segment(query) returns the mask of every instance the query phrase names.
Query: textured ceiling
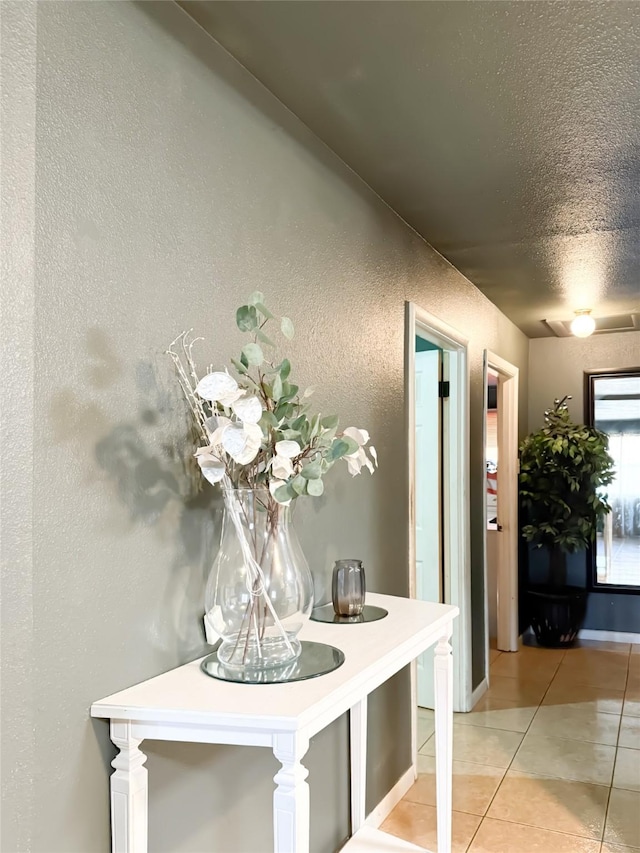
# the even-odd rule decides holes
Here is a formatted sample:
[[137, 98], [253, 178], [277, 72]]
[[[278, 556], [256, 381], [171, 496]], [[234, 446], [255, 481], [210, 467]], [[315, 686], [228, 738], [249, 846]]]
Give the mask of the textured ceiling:
[[401, 0], [318, 1], [185, 0], [180, 4], [380, 194], [396, 211], [446, 257], [531, 337], [550, 334], [542, 319], [568, 319], [576, 308], [593, 308], [596, 317], [640, 310], [640, 2], [405, 2]]

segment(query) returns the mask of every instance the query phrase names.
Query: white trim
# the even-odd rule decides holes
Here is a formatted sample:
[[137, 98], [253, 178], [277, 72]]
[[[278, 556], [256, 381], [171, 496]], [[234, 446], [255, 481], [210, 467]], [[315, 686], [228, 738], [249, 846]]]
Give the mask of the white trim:
[[485, 677], [475, 689], [472, 694], [471, 704], [472, 702], [471, 711], [477, 703], [487, 691], [489, 686], [487, 677]]
[[416, 765], [412, 765], [408, 769], [400, 778], [393, 787], [366, 818], [363, 826], [378, 828], [386, 818], [414, 784], [417, 777], [417, 772]]
[[469, 343], [469, 339], [461, 334], [458, 330], [443, 321], [439, 318], [412, 302], [407, 303], [410, 321], [413, 318], [413, 328], [419, 326], [429, 333], [431, 339], [444, 349], [460, 350], [468, 347]]
[[[471, 711], [471, 622], [470, 559], [469, 448], [470, 444], [468, 339], [443, 321], [411, 302], [407, 302], [405, 318], [405, 390], [407, 405], [409, 516], [409, 594], [413, 599], [416, 594], [415, 562], [416, 558], [415, 524], [415, 338], [417, 329], [423, 331], [429, 339], [446, 351], [456, 354], [454, 375], [449, 376], [452, 386], [459, 389], [457, 411], [455, 415], [455, 429], [451, 430], [456, 446], [448, 455], [457, 469], [449, 474], [459, 485], [450, 498], [446, 535], [448, 544], [445, 568], [445, 602], [459, 606], [460, 616], [454, 622], [453, 645], [461, 653], [453, 655], [455, 711]], [[412, 761], [417, 766], [417, 665], [414, 661], [411, 668], [412, 738]]]
[[[485, 387], [484, 419], [486, 423], [487, 399], [487, 372], [490, 367], [499, 374], [498, 391], [498, 444], [500, 455], [498, 470], [498, 510], [501, 532], [498, 542], [498, 567], [497, 584], [498, 598], [497, 621], [497, 648], [503, 651], [518, 651], [518, 431], [519, 369], [489, 350], [485, 350], [483, 371]], [[488, 582], [486, 520], [486, 487], [483, 491], [484, 582], [485, 592], [485, 670], [489, 672], [488, 653]], [[505, 447], [510, 451], [505, 454]]]
[[345, 846], [341, 848], [341, 853], [429, 853], [429, 851], [412, 843], [370, 827], [364, 826], [356, 835], [351, 837]]
[[487, 519], [488, 515], [487, 504], [486, 450], [487, 446], [488, 398], [488, 368], [487, 351], [485, 350], [483, 356], [483, 404], [482, 437], [483, 485], [483, 499], [482, 503], [483, 523], [483, 572], [484, 594], [484, 623], [485, 627], [484, 646], [484, 666], [485, 680], [489, 687], [490, 679], [490, 641], [489, 632], [490, 628], [489, 601], [488, 566], [487, 553]]
[[579, 629], [578, 638], [584, 640], [595, 640], [611, 642], [625, 643], [640, 644], [640, 633], [624, 632], [618, 632], [605, 630], [585, 629]]

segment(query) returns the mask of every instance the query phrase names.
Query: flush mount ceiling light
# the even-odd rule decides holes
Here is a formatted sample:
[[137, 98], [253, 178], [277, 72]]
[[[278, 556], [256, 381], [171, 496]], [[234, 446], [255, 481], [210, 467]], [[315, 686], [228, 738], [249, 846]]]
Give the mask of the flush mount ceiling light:
[[591, 315], [591, 309], [587, 310], [580, 310], [575, 312], [576, 316], [571, 323], [571, 331], [576, 337], [585, 338], [589, 336], [595, 331], [596, 323], [594, 319]]

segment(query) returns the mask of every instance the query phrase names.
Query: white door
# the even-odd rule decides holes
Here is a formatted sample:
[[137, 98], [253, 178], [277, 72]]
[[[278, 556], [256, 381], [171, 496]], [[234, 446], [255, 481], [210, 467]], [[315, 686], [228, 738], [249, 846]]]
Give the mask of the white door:
[[[442, 603], [441, 510], [441, 419], [439, 389], [441, 370], [441, 352], [438, 348], [415, 353], [415, 408], [416, 420], [415, 457], [416, 581], [416, 595], [417, 599]], [[433, 683], [433, 648], [418, 658], [417, 694], [419, 707], [434, 708]]]

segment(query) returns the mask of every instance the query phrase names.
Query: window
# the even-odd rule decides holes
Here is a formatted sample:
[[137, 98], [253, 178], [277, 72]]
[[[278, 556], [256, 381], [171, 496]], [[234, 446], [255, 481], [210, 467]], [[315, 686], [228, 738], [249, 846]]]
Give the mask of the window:
[[595, 546], [590, 550], [591, 588], [595, 591], [609, 591], [614, 590], [640, 593], [640, 367], [623, 370], [585, 374], [585, 418], [588, 423], [609, 435], [609, 451], [615, 463], [615, 480], [605, 489], [612, 511], [606, 516], [602, 529], [598, 531]]

